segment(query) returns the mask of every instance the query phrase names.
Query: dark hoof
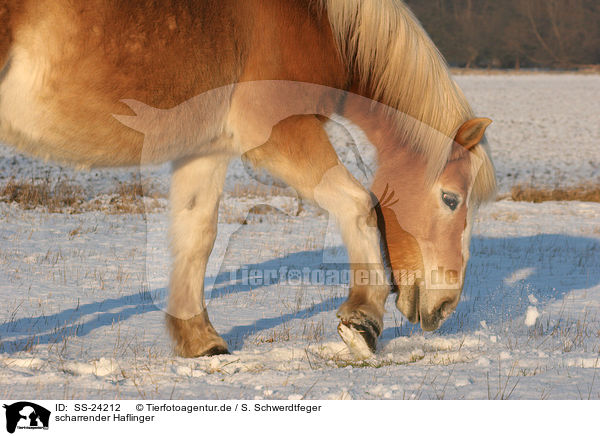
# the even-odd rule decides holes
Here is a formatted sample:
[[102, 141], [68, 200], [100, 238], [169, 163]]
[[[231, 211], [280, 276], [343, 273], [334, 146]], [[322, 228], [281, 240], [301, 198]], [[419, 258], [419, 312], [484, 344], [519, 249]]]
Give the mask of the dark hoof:
[[342, 339], [346, 344], [351, 352], [359, 359], [368, 359], [372, 357], [376, 349], [378, 336], [380, 335], [381, 329], [375, 322], [366, 318], [358, 320], [342, 320], [338, 326], [338, 332]]
[[352, 329], [361, 335], [367, 345], [373, 354], [376, 350], [378, 338], [381, 332], [377, 324], [371, 320], [364, 318], [360, 323], [354, 322], [346, 322], [342, 321], [343, 324]]
[[200, 355], [199, 357], [206, 357], [218, 355], [223, 355], [230, 354], [227, 348], [220, 346], [215, 346]]

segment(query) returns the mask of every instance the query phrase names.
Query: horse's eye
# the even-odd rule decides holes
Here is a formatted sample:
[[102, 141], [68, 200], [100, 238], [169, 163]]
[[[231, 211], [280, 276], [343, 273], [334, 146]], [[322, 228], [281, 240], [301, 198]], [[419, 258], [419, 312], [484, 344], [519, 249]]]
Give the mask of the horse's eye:
[[453, 194], [444, 192], [442, 194], [442, 199], [445, 204], [453, 211], [456, 210], [457, 207], [459, 203], [459, 200], [457, 196]]

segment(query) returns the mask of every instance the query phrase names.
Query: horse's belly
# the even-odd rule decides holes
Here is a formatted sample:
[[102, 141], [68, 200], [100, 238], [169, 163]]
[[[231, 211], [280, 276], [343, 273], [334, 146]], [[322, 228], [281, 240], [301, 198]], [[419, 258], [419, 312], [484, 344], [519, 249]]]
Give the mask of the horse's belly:
[[[0, 78], [0, 141], [37, 157], [82, 167], [127, 166], [167, 162], [191, 155], [220, 151], [227, 146], [227, 141], [220, 141], [228, 109], [231, 87], [222, 87], [185, 101], [170, 109], [157, 109], [143, 102], [148, 94], [165, 92], [143, 76], [138, 83], [131, 76], [119, 78], [118, 71], [109, 73], [78, 68], [72, 59], [63, 59], [52, 54], [46, 44], [40, 48], [30, 45], [25, 47], [13, 46], [10, 60]], [[138, 100], [145, 109], [140, 113], [131, 107], [129, 100]], [[100, 56], [90, 60], [102, 71], [105, 61]], [[141, 84], [148, 88], [140, 95], [136, 90]], [[154, 134], [162, 126], [161, 134]], [[199, 111], [195, 109], [199, 106], [204, 108]]]
[[[10, 63], [0, 84], [0, 141], [15, 146], [21, 151], [37, 157], [83, 167], [114, 166], [129, 166], [147, 163], [160, 163], [177, 159], [187, 155], [208, 152], [221, 143], [215, 140], [226, 113], [227, 92], [218, 100], [211, 94], [206, 99], [210, 104], [205, 112], [209, 112], [211, 116], [193, 111], [193, 107], [186, 112], [186, 102], [180, 105], [184, 110], [169, 110], [163, 111], [144, 105], [142, 112], [133, 116], [134, 122], [123, 121], [132, 118], [131, 108], [109, 95], [94, 92], [94, 87], [86, 89], [83, 78], [77, 76], [60, 78], [60, 72], [53, 68], [41, 57], [33, 58], [23, 50], [15, 49]], [[190, 119], [186, 126], [181, 126], [177, 117], [178, 111], [181, 119]], [[152, 112], [159, 114], [158, 118], [151, 116]], [[155, 134], [157, 129], [162, 129], [159, 135]]]
[[68, 93], [64, 93], [62, 88], [69, 88], [68, 80], [78, 80], [72, 77], [57, 78], [59, 72], [52, 68], [48, 59], [43, 56], [36, 56], [17, 46], [12, 48], [10, 61], [6, 66], [0, 85], [0, 140], [9, 145], [15, 146], [21, 151], [42, 158], [84, 167], [99, 166], [132, 165], [138, 163], [143, 141], [143, 135], [121, 125], [112, 116], [109, 106], [101, 104], [101, 99], [91, 93], [87, 95], [83, 94], [76, 98]]

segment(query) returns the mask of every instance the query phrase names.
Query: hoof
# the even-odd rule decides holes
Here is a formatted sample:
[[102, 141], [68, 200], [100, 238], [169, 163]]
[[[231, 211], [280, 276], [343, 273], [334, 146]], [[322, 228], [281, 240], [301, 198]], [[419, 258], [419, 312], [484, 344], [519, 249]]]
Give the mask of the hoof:
[[218, 355], [221, 354], [228, 354], [227, 343], [219, 336], [210, 323], [206, 311], [203, 314], [187, 320], [184, 320], [168, 315], [166, 320], [168, 329], [175, 343], [174, 352], [179, 356], [189, 358]]
[[219, 355], [226, 355], [230, 354], [227, 348], [222, 346], [216, 346], [211, 348], [199, 356], [197, 357], [205, 357]]
[[338, 326], [338, 332], [350, 350], [357, 358], [364, 359], [372, 357], [376, 349], [378, 337], [380, 333], [380, 329], [375, 322], [365, 318], [359, 322], [346, 321], [342, 320]]
[[224, 345], [215, 345], [203, 351], [198, 351], [202, 346], [190, 346], [190, 344], [177, 344], [175, 347], [175, 354], [181, 357], [189, 358], [206, 357], [229, 354], [228, 348]]

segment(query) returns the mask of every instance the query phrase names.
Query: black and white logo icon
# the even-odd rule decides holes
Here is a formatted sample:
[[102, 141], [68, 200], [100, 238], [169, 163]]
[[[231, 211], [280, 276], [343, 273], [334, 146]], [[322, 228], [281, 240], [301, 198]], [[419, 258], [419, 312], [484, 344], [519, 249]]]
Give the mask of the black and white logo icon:
[[6, 429], [10, 434], [14, 433], [16, 429], [48, 429], [50, 416], [51, 412], [43, 407], [31, 402], [18, 402], [11, 405], [2, 405], [6, 410]]

